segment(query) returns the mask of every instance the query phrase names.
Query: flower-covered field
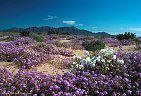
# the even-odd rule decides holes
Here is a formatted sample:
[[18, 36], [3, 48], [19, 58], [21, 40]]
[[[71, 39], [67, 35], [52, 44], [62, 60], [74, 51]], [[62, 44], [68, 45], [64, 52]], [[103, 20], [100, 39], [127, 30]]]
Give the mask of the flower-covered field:
[[18, 35], [11, 35], [12, 40], [5, 41], [7, 40], [1, 38], [0, 41], [0, 94], [14, 95], [45, 96], [141, 96], [141, 53], [140, 49], [137, 49], [134, 41], [130, 40], [122, 40], [120, 41], [114, 38], [103, 38], [103, 40], [106, 45], [107, 46], [103, 49], [95, 51], [87, 51], [81, 44], [86, 40], [98, 40], [94, 37], [80, 36], [63, 36], [49, 35], [45, 35], [43, 42], [38, 42], [31, 37], [22, 37]]

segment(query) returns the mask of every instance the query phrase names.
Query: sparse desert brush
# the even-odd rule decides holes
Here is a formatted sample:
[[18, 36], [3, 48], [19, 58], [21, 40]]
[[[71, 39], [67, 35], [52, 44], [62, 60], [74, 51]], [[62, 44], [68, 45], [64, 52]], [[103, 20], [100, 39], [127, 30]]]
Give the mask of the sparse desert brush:
[[105, 43], [101, 41], [97, 40], [98, 41], [84, 41], [82, 45], [83, 45], [86, 50], [90, 51], [94, 51], [102, 49], [105, 47]]
[[28, 31], [21, 31], [20, 34], [20, 36], [26, 36], [26, 37], [30, 35], [30, 32]]
[[34, 35], [33, 39], [34, 39], [38, 42], [43, 42], [44, 40], [44, 36], [42, 35]]
[[69, 42], [65, 42], [55, 41], [53, 44], [57, 47], [66, 48], [70, 48], [72, 46]]
[[127, 39], [125, 40], [131, 39], [135, 39], [136, 38], [136, 34], [131, 32], [125, 32], [124, 34], [120, 34], [116, 35], [116, 37], [118, 40], [122, 40]]

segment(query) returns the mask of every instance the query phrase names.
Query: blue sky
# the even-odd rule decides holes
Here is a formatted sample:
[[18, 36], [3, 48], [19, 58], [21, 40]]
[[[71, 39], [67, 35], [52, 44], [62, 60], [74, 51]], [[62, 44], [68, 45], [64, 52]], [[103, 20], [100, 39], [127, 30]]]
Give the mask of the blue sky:
[[123, 33], [127, 31], [134, 32], [139, 36], [141, 36], [141, 8], [140, 3], [141, 5], [141, 0], [0, 0], [0, 29], [5, 29], [15, 27], [20, 27], [41, 26], [51, 26], [55, 27], [70, 26], [75, 26], [78, 28], [89, 30], [95, 32], [104, 31], [113, 34]]

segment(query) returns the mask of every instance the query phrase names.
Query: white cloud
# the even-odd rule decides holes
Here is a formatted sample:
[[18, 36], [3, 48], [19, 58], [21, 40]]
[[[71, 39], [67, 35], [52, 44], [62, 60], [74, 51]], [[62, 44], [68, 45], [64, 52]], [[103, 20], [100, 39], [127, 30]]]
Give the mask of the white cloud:
[[82, 24], [78, 24], [75, 26], [85, 26]]
[[76, 21], [63, 21], [64, 24], [73, 25], [77, 24], [76, 23]]
[[139, 28], [128, 28], [128, 30], [135, 31], [141, 31], [141, 27], [137, 27]]
[[48, 15], [48, 17], [41, 20], [51, 20], [59, 17], [55, 16]]

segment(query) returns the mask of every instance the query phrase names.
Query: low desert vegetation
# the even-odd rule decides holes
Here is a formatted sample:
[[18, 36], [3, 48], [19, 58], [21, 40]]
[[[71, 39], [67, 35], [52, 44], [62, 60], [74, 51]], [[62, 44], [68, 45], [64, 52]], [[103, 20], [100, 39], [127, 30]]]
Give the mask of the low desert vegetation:
[[[1, 66], [3, 66], [1, 63], [6, 62], [17, 66], [15, 70], [18, 70], [17, 73], [12, 73], [6, 68], [0, 68], [0, 94], [12, 94], [29, 93], [35, 96], [39, 95], [44, 96], [141, 96], [141, 54], [140, 50], [136, 50], [136, 48], [131, 51], [127, 49], [128, 50], [123, 50], [123, 46], [131, 46], [135, 45], [134, 41], [138, 39], [138, 44], [141, 40], [135, 37], [137, 36], [133, 33], [120, 34], [114, 37], [104, 37], [100, 40], [96, 40], [99, 38], [93, 37], [89, 38], [88, 36], [72, 36], [74, 35], [69, 36], [64, 34], [62, 36], [54, 31], [47, 34], [31, 33], [23, 31], [23, 32], [16, 34], [11, 35], [11, 37], [1, 38], [0, 43], [0, 61]], [[41, 66], [45, 68], [44, 66], [47, 64], [53, 66], [57, 69], [51, 69], [54, 70], [58, 69], [61, 70], [68, 70], [62, 74], [55, 74], [55, 75], [44, 72], [40, 72], [35, 69]], [[123, 51], [114, 50], [114, 48], [118, 48], [119, 46]], [[76, 51], [82, 52], [81, 55], [76, 54]]]

